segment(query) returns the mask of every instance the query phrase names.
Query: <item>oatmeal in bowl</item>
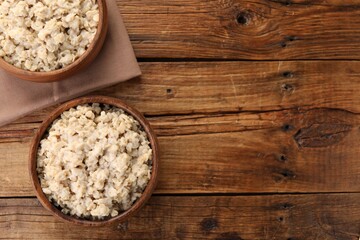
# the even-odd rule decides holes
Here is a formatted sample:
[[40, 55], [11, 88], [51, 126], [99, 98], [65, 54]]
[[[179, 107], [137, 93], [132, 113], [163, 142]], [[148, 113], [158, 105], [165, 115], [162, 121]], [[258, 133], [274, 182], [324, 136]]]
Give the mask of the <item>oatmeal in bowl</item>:
[[92, 225], [102, 225], [114, 221], [122, 221], [140, 208], [150, 196], [155, 186], [158, 168], [158, 150], [156, 138], [147, 121], [135, 110], [116, 99], [101, 97], [87, 97], [74, 100], [61, 106], [52, 113], [48, 120], [43, 123], [32, 144], [30, 159], [30, 173], [40, 201], [44, 206], [63, 219], [78, 223]]
[[57, 80], [73, 73], [75, 69], [84, 67], [94, 59], [100, 50], [104, 42], [107, 29], [107, 17], [106, 0], [5, 0], [0, 3], [0, 65], [6, 70], [22, 78], [35, 81], [48, 81]]

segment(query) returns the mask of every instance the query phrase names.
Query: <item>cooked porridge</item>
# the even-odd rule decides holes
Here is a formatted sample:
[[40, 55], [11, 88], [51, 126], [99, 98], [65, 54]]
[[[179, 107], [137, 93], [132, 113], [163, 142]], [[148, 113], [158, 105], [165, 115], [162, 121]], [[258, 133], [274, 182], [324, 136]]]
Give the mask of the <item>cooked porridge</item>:
[[41, 141], [39, 146], [37, 164], [37, 170], [43, 192], [54, 205], [60, 207], [63, 213], [87, 219], [100, 219], [117, 216], [121, 212], [129, 209], [142, 194], [150, 179], [152, 162], [152, 150], [146, 132], [142, 130], [139, 122], [119, 108], [94, 103], [81, 105], [64, 112], [50, 127], [47, 134]]
[[0, 56], [7, 62], [19, 68], [31, 71], [51, 71], [65, 67], [69, 65], [79, 58], [88, 48], [93, 40], [96, 33], [99, 20], [99, 12], [97, 0], [4, 0], [0, 5]]

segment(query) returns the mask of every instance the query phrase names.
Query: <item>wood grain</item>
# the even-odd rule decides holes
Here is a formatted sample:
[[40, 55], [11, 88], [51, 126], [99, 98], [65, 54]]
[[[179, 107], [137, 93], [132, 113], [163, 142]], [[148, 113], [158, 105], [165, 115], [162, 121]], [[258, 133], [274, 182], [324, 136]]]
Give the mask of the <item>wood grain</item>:
[[[96, 93], [120, 98], [146, 114], [159, 137], [160, 149], [160, 178], [156, 193], [142, 211], [125, 223], [101, 228], [85, 228], [62, 223], [50, 215], [35, 198], [20, 198], [26, 196], [34, 196], [27, 173], [27, 159], [30, 141], [40, 123], [53, 108], [39, 111], [0, 129], [0, 239], [7, 239], [159, 239], [214, 239], [218, 240], [263, 239], [308, 240], [323, 239], [359, 240], [360, 234], [360, 149], [358, 144], [360, 140], [360, 61], [359, 26], [360, 2], [352, 0], [212, 0], [174, 0], [170, 1], [148, 0], [116, 0], [121, 12], [143, 72], [143, 77], [102, 90]], [[227, 60], [262, 60], [258, 61], [231, 61]], [[306, 60], [302, 61], [277, 61], [273, 60]]]
[[[159, 137], [160, 151], [160, 175], [157, 193], [223, 193], [296, 192], [360, 192], [360, 183], [358, 158], [360, 151], [358, 144], [360, 140], [360, 115], [341, 110], [327, 109], [315, 109], [313, 110], [289, 110], [259, 113], [249, 113], [205, 115], [168, 116], [149, 118], [151, 124]], [[16, 132], [13, 136], [10, 132], [5, 138], [0, 138], [0, 161], [5, 164], [0, 174], [1, 185], [0, 196], [33, 196], [33, 192], [26, 173], [28, 150], [28, 143], [32, 134], [26, 137], [18, 137]]]
[[359, 227], [360, 219], [360, 194], [335, 194], [325, 195], [321, 194], [315, 195], [303, 195], [237, 196], [218, 196], [195, 197], [191, 196], [177, 197], [172, 196], [162, 197], [153, 197], [143, 210], [125, 223], [99, 228], [89, 228], [76, 226], [60, 222], [49, 214], [45, 209], [41, 207], [36, 199], [0, 199], [0, 226], [1, 238], [8, 239], [38, 239], [40, 235], [42, 239], [194, 239], [214, 239], [225, 240], [256, 239], [289, 239], [358, 240], [360, 233]]
[[360, 59], [360, 49], [359, 40], [360, 35], [359, 24], [360, 2], [351, 0], [330, 0], [324, 1], [290, 0], [218, 0], [211, 1], [203, 0], [174, 0], [170, 1], [150, 0], [118, 0], [117, 3], [122, 14], [138, 58], [197, 58], [230, 59], [272, 60], [287, 59]]
[[[160, 180], [157, 193], [178, 193], [285, 192], [355, 192], [360, 190], [360, 185], [358, 157], [360, 152], [359, 143], [359, 127], [360, 97], [358, 93], [360, 70], [360, 62], [352, 61], [313, 61], [281, 62], [233, 62], [141, 63], [143, 77], [103, 90], [98, 93], [117, 97], [124, 100], [141, 111], [146, 113], [160, 140], [161, 159]], [[0, 128], [0, 159], [3, 169], [0, 173], [0, 196], [34, 196], [26, 172], [29, 142], [40, 123], [53, 107], [30, 115], [10, 125]]]
[[[360, 113], [360, 97], [358, 93], [360, 86], [360, 62], [356, 61], [267, 61], [263, 62], [205, 62], [141, 63], [142, 78], [131, 80], [97, 92], [96, 93], [120, 98], [139, 110], [149, 116], [160, 115], [170, 115], [204, 113], [217, 113], [267, 111], [295, 108], [335, 108]], [[16, 123], [41, 122], [49, 111], [48, 109], [30, 115]]]

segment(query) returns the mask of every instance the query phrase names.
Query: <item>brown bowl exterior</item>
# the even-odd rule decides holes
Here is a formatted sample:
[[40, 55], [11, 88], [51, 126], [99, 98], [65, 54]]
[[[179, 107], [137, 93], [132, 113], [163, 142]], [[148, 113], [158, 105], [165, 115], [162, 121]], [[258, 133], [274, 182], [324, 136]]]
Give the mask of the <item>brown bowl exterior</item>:
[[46, 72], [34, 72], [18, 68], [8, 63], [2, 58], [0, 56], [0, 67], [11, 74], [23, 80], [41, 83], [45, 83], [59, 81], [64, 79], [77, 73], [83, 69], [91, 63], [96, 57], [99, 53], [104, 43], [107, 34], [108, 26], [108, 15], [106, 3], [106, 0], [97, 0], [99, 7], [99, 23], [96, 34], [93, 41], [83, 55], [81, 55], [79, 59], [64, 68], [52, 71]]
[[[158, 142], [155, 134], [150, 126], [149, 122], [145, 119], [141, 113], [118, 99], [104, 96], [88, 96], [69, 101], [61, 105], [53, 111], [41, 125], [38, 130], [33, 139], [31, 145], [29, 159], [29, 170], [31, 181], [35, 189], [36, 195], [41, 204], [55, 216], [67, 222], [72, 223], [89, 226], [102, 226], [126, 221], [130, 217], [140, 210], [149, 199], [151, 196], [156, 186], [158, 177], [159, 166], [159, 151]], [[37, 153], [40, 141], [54, 120], [58, 118], [63, 112], [73, 107], [87, 103], [99, 103], [108, 104], [122, 109], [127, 113], [134, 117], [141, 125], [147, 134], [153, 151], [152, 168], [152, 172], [151, 177], [147, 186], [141, 197], [134, 203], [131, 208], [115, 217], [104, 220], [86, 220], [67, 215], [63, 213], [51, 203], [43, 192], [40, 183], [36, 169], [37, 165]]]

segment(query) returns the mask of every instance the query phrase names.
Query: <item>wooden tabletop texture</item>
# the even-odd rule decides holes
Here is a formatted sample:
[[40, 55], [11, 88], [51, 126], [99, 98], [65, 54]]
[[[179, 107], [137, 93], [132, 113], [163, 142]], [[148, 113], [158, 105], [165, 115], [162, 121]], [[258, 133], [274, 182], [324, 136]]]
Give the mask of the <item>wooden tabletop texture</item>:
[[360, 15], [360, 0], [118, 0], [117, 4], [122, 15], [143, 73], [142, 77], [96, 92], [96, 94], [118, 97], [145, 114], [158, 136], [160, 147], [160, 173], [158, 187], [148, 204], [127, 222], [99, 228], [88, 228], [64, 223], [55, 218], [39, 204], [31, 185], [27, 169], [30, 141], [40, 124], [54, 107], [38, 111], [0, 129], [0, 239], [194, 239], [239, 240], [251, 239], [290, 240], [316, 239], [356, 240], [360, 238]]

